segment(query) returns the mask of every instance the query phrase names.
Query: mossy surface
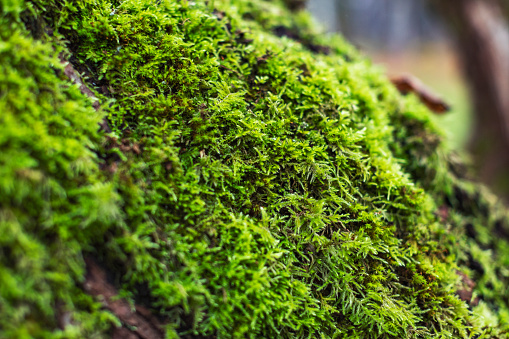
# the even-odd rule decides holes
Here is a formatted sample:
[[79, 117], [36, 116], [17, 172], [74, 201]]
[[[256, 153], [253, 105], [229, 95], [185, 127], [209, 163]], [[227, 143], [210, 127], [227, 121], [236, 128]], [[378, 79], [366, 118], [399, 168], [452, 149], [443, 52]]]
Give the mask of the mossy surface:
[[[0, 338], [107, 338], [121, 322], [82, 289], [85, 271], [84, 257], [91, 256], [107, 268], [122, 297], [150, 308], [166, 325], [167, 337], [354, 338], [498, 338], [508, 336], [509, 230], [505, 211], [492, 202], [489, 193], [463, 179], [461, 168], [447, 151], [428, 111], [413, 97], [401, 97], [384, 76], [340, 38], [320, 36], [306, 12], [291, 13], [280, 1], [215, 0], [194, 2], [161, 0], [90, 1], [0, 1], [0, 272]], [[83, 74], [102, 107], [97, 111], [92, 107], [93, 99], [86, 96], [64, 74], [65, 59]], [[99, 132], [98, 123], [105, 117], [113, 132]], [[459, 291], [474, 290], [470, 301], [461, 300]], [[63, 312], [70, 319], [64, 327], [58, 324]]]

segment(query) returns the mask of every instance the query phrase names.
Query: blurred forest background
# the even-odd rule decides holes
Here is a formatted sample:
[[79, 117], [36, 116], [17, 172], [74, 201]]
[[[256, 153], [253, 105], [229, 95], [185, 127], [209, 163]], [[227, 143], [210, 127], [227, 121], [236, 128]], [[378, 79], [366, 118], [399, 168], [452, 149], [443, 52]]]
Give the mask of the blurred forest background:
[[452, 106], [452, 111], [435, 117], [448, 133], [450, 144], [456, 150], [467, 150], [470, 154], [477, 176], [509, 203], [509, 0], [308, 0], [307, 7], [329, 32], [339, 32], [377, 63], [386, 69], [389, 76], [414, 75]]

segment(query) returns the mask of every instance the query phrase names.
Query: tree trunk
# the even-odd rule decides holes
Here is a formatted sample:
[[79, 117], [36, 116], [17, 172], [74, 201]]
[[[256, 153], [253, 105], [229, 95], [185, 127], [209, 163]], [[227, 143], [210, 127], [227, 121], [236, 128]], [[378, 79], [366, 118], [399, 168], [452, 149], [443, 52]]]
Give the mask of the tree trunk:
[[475, 0], [461, 0], [453, 1], [431, 0], [449, 25], [456, 41], [465, 75], [470, 85], [470, 90], [475, 112], [473, 137], [470, 146], [479, 169], [480, 179], [507, 197], [509, 190], [509, 183], [505, 175], [509, 169], [509, 31], [502, 8], [497, 1]]

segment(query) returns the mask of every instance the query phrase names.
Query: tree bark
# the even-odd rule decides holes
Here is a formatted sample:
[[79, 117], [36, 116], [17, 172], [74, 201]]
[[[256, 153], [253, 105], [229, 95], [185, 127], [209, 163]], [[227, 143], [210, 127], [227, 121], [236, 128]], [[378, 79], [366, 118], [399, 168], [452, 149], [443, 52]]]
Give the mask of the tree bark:
[[463, 69], [470, 86], [470, 92], [475, 112], [473, 137], [470, 144], [481, 179], [495, 190], [507, 197], [509, 193], [509, 183], [507, 179], [507, 173], [509, 169], [509, 29], [504, 14], [504, 10], [499, 2], [495, 0], [459, 0], [453, 1], [431, 0], [450, 27], [457, 44]]

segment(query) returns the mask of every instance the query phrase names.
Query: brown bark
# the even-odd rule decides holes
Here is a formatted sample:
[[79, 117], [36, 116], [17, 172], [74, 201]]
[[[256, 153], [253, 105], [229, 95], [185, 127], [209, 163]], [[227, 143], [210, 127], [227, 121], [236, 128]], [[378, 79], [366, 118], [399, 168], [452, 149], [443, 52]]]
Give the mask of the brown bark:
[[422, 103], [426, 105], [431, 111], [437, 114], [442, 114], [450, 110], [450, 106], [441, 98], [434, 93], [427, 87], [417, 78], [411, 75], [405, 75], [403, 76], [395, 77], [391, 78], [391, 81], [402, 94], [405, 95], [409, 93], [413, 93], [418, 96]]
[[[89, 97], [93, 102], [92, 106], [96, 111], [100, 109], [100, 104], [98, 100], [95, 96], [93, 92], [84, 84], [79, 73], [75, 70], [73, 66], [69, 61], [65, 60], [61, 54], [60, 59], [65, 66], [64, 70], [64, 74], [75, 84], [79, 86], [81, 93]], [[103, 119], [99, 125], [102, 131], [106, 133], [110, 133], [112, 132], [106, 119]]]
[[[97, 297], [101, 300], [104, 308], [112, 312], [122, 323], [122, 327], [113, 328], [112, 339], [161, 339], [165, 337], [164, 325], [146, 308], [140, 305], [134, 305], [134, 309], [126, 300], [118, 298], [118, 293], [114, 286], [109, 283], [106, 277], [106, 271], [101, 267], [91, 258], [85, 258], [87, 272], [83, 286], [84, 290], [91, 295]], [[85, 85], [80, 76], [71, 63], [66, 61], [61, 55], [61, 62], [65, 64], [64, 73], [74, 84], [78, 85], [82, 93], [92, 99], [93, 103], [92, 105], [95, 110], [100, 109], [100, 104], [92, 91]], [[140, 154], [140, 149], [138, 144], [129, 145], [126, 141], [119, 143], [115, 138], [107, 137], [110, 142], [124, 152], [131, 151]], [[64, 329], [72, 321], [70, 313], [58, 310], [57, 320], [60, 328]], [[101, 130], [107, 133], [112, 132], [106, 119], [103, 119], [100, 125]], [[116, 161], [111, 164], [116, 168]]]
[[85, 261], [87, 268], [87, 273], [85, 281], [83, 285], [85, 291], [91, 295], [97, 297], [102, 303], [104, 308], [115, 314], [122, 323], [122, 327], [115, 328], [111, 338], [155, 339], [163, 339], [165, 336], [164, 325], [147, 309], [140, 305], [134, 305], [134, 309], [126, 300], [118, 298], [118, 293], [114, 286], [109, 283], [106, 277], [106, 271], [102, 268], [91, 258], [86, 258]]
[[509, 171], [509, 29], [502, 9], [499, 2], [495, 0], [431, 0], [450, 27], [457, 44], [464, 72], [470, 86], [470, 93], [475, 112], [473, 137], [470, 146], [479, 169], [481, 180], [491, 186], [497, 191], [507, 196], [509, 192], [509, 187], [503, 187]]

